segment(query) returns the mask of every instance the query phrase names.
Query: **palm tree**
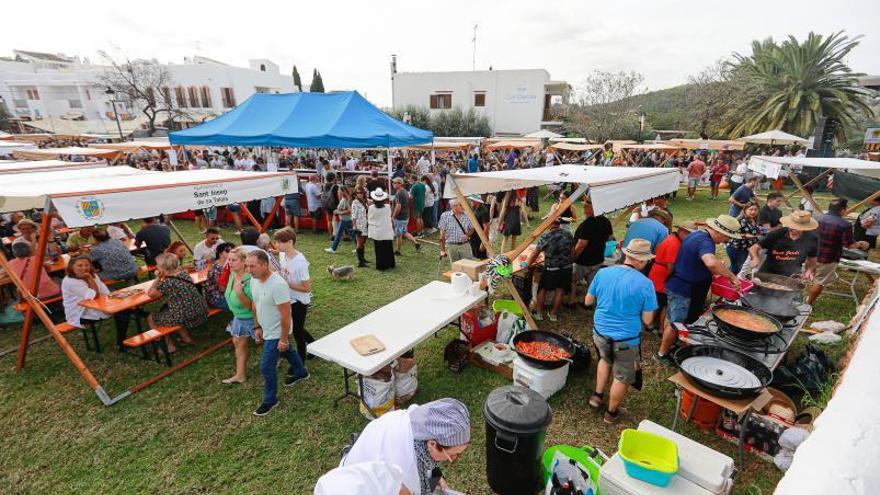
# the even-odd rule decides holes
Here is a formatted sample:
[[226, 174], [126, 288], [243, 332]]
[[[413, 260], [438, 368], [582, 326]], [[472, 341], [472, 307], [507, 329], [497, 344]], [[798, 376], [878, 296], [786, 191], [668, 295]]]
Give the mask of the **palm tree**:
[[731, 83], [740, 89], [729, 105], [729, 123], [725, 130], [728, 135], [739, 136], [777, 129], [802, 136], [811, 134], [820, 117], [831, 117], [839, 122], [836, 138], [845, 140], [845, 128], [855, 126], [859, 112], [874, 116], [869, 103], [872, 92], [858, 85], [857, 78], [863, 74], [855, 73], [845, 64], [845, 57], [859, 44], [858, 37], [851, 39], [841, 31], [827, 37], [811, 32], [802, 43], [791, 35], [779, 45], [771, 39], [753, 42], [751, 56], [735, 54], [731, 67]]

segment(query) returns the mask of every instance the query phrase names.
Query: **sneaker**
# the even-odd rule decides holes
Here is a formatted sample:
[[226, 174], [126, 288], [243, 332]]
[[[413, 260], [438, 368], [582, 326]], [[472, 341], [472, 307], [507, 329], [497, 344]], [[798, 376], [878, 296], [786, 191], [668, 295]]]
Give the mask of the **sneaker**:
[[677, 366], [670, 354], [662, 355], [658, 352], [653, 353], [653, 359], [657, 362], [667, 367], [676, 368]]
[[353, 248], [351, 252], [354, 254], [358, 253], [357, 252], [357, 248], [354, 249]]
[[610, 411], [606, 411], [603, 417], [603, 421], [608, 424], [617, 424], [621, 417], [622, 416], [627, 414], [627, 410], [622, 407], [618, 407], [617, 411], [613, 415]]
[[290, 387], [302, 381], [306, 380], [311, 377], [308, 371], [305, 375], [298, 377], [291, 375], [286, 375], [284, 382], [284, 386]]
[[415, 245], [415, 249], [418, 253], [419, 252], [422, 246], [421, 243], [416, 243]]
[[588, 403], [591, 408], [597, 409], [602, 406], [603, 401], [603, 397], [595, 393], [593, 393], [590, 398]]
[[532, 313], [532, 316], [535, 321], [543, 321], [543, 317], [541, 313], [539, 312], [536, 312]]
[[550, 313], [549, 316], [549, 321], [553, 322], [557, 322], [558, 319], [556, 314]]
[[337, 251], [330, 247], [326, 248], [325, 247], [324, 251], [331, 254], [335, 254], [336, 252]]
[[261, 403], [260, 405], [253, 413], [254, 416], [258, 416], [260, 417], [268, 415], [271, 410], [279, 404], [277, 400], [274, 404], [269, 404]]

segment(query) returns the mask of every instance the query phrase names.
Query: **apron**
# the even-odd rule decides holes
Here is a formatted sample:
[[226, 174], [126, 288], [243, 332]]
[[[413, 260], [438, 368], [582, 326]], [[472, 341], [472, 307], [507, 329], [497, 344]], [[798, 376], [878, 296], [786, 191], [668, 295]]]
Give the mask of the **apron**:
[[400, 468], [402, 472], [402, 483], [415, 495], [421, 495], [421, 485], [413, 445], [414, 441], [409, 415], [410, 411], [419, 406], [414, 405], [407, 409], [390, 412], [371, 422], [366, 426], [349, 452], [343, 460], [340, 466], [349, 466], [366, 462], [382, 461]]

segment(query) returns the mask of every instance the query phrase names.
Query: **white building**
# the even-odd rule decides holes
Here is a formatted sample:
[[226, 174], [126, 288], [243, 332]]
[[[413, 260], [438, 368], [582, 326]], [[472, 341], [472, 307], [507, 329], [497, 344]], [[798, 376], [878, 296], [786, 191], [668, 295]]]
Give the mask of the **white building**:
[[434, 72], [396, 72], [396, 66], [392, 61], [392, 88], [393, 108], [402, 110], [410, 105], [428, 108], [432, 114], [459, 106], [465, 113], [471, 108], [487, 117], [495, 135], [520, 135], [561, 124], [551, 119], [549, 110], [554, 102], [567, 102], [571, 89], [569, 84], [563, 81], [553, 81], [545, 69]]
[[[78, 134], [87, 133], [116, 134], [117, 128], [112, 105], [113, 94], [107, 94], [107, 88], [98, 83], [99, 75], [107, 68], [76, 57], [19, 50], [13, 50], [14, 57], [0, 58], [0, 104], [4, 104], [9, 112], [30, 126], [60, 134]], [[183, 64], [167, 64], [173, 83], [167, 90], [172, 96], [173, 104], [187, 113], [193, 123], [219, 115], [257, 92], [295, 92], [291, 75], [281, 74], [277, 65], [266, 59], [249, 60], [249, 68], [231, 66], [205, 57], [185, 57]], [[142, 127], [144, 119], [137, 106], [123, 102], [116, 105], [125, 132]]]

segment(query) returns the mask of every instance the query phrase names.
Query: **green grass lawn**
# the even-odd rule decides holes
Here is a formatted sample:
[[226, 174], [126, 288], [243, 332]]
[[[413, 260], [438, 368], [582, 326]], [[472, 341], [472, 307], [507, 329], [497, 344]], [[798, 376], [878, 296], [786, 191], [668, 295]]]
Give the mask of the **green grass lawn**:
[[[219, 382], [233, 373], [232, 348], [225, 348], [109, 408], [101, 404], [57, 346], [51, 340], [31, 346], [25, 371], [16, 373], [14, 354], [0, 358], [0, 494], [80, 493], [161, 493], [165, 494], [266, 493], [310, 494], [317, 477], [338, 464], [340, 451], [351, 433], [358, 432], [366, 423], [350, 399], [334, 407], [333, 400], [341, 391], [342, 371], [337, 366], [318, 360], [307, 361], [313, 378], [293, 389], [280, 388], [280, 406], [266, 419], [251, 416], [261, 397], [262, 381], [257, 370], [258, 348], [252, 348], [248, 383], [227, 388]], [[418, 254], [408, 244], [395, 270], [388, 273], [359, 268], [353, 281], [331, 281], [325, 267], [331, 264], [356, 263], [350, 242], [343, 244], [336, 256], [324, 253], [328, 236], [304, 233], [298, 244], [311, 263], [314, 299], [306, 327], [319, 338], [439, 277], [437, 248], [429, 245]], [[567, 388], [549, 400], [555, 417], [546, 437], [546, 446], [562, 443], [577, 445], [589, 444], [613, 453], [620, 431], [645, 418], [669, 426], [674, 408], [673, 388], [665, 379], [672, 373], [646, 357], [657, 347], [657, 338], [647, 337], [644, 344], [645, 388], [624, 399], [631, 415], [615, 427], [607, 425], [586, 404], [593, 385], [593, 373], [569, 376]], [[458, 332], [450, 327], [416, 348], [420, 383], [416, 403], [449, 396], [462, 400], [470, 407], [473, 434], [471, 446], [456, 465], [444, 469], [451, 486], [471, 494], [487, 494], [482, 402], [490, 390], [507, 383], [505, 378], [472, 366], [457, 376], [445, 369], [441, 350]], [[78, 333], [68, 334], [68, 339], [112, 397], [165, 369], [162, 365], [106, 350], [102, 355], [86, 351]], [[781, 474], [774, 466], [748, 455], [746, 468], [740, 468], [735, 493], [771, 493]], [[697, 201], [672, 200], [670, 206], [677, 219], [702, 219], [726, 211], [726, 203], [709, 201], [701, 189]], [[192, 334], [198, 343], [174, 356], [177, 362], [225, 338], [226, 317], [217, 317]], [[542, 328], [568, 329], [587, 340], [592, 322], [588, 311], [568, 310], [557, 323], [542, 322]], [[814, 317], [848, 322], [855, 306], [845, 299], [826, 297], [818, 303]], [[684, 434], [735, 457], [733, 445], [687, 425]], [[17, 328], [0, 329], [0, 349], [15, 346], [19, 333]], [[112, 349], [113, 330], [110, 323], [100, 328], [104, 349]], [[195, 242], [198, 234], [189, 222], [178, 222], [186, 237]], [[230, 230], [224, 230], [224, 238], [235, 239]], [[46, 335], [39, 327], [34, 336]]]

